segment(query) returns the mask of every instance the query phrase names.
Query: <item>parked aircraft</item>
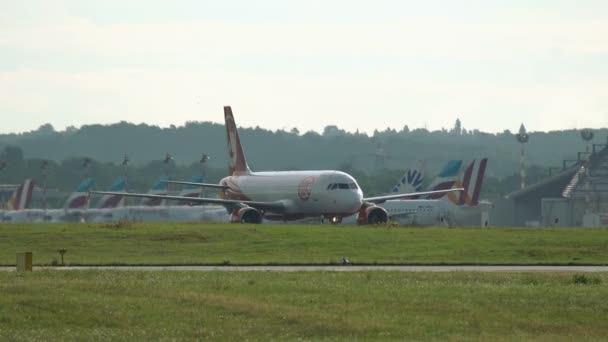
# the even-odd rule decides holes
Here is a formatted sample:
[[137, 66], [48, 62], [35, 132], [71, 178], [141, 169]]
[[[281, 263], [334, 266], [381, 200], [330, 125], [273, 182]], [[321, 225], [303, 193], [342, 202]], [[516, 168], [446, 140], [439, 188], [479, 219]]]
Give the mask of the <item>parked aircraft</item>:
[[403, 225], [454, 225], [461, 224], [473, 216], [489, 211], [492, 207], [491, 203], [478, 201], [482, 186], [488, 158], [483, 158], [477, 167], [475, 159], [469, 164], [461, 178], [457, 177], [463, 161], [457, 160], [449, 161], [429, 187], [430, 191], [453, 188], [464, 188], [457, 197], [452, 193], [446, 193], [442, 196], [430, 195], [426, 199], [396, 200], [387, 201], [380, 205], [389, 213], [389, 218]]
[[358, 213], [357, 219], [360, 224], [370, 224], [388, 222], [388, 212], [378, 205], [388, 200], [458, 191], [462, 189], [449, 189], [436, 191], [386, 195], [366, 198], [353, 177], [346, 173], [332, 170], [324, 171], [294, 171], [252, 172], [247, 163], [231, 108], [227, 105], [224, 110], [229, 159], [229, 176], [222, 179], [219, 184], [213, 184], [190, 182], [170, 182], [168, 183], [189, 184], [219, 189], [221, 198], [191, 198], [179, 196], [94, 191], [90, 193], [107, 194], [117, 194], [134, 197], [165, 200], [182, 200], [223, 205], [230, 213], [232, 222], [253, 223], [261, 223], [263, 219], [284, 221], [312, 217], [325, 217], [336, 223], [341, 221], [343, 217]]

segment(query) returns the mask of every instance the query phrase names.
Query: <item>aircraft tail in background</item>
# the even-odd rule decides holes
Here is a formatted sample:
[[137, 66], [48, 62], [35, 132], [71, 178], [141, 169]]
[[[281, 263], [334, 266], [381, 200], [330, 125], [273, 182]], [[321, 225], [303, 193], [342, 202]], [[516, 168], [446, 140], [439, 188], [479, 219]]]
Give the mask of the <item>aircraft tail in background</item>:
[[88, 193], [95, 184], [95, 179], [93, 176], [82, 181], [78, 187], [75, 192], [73, 192], [67, 200], [64, 207], [66, 209], [81, 209], [88, 205]]
[[[454, 187], [458, 179], [458, 176], [462, 167], [462, 160], [449, 160], [441, 171], [438, 175], [429, 186], [429, 191], [444, 190], [450, 189]], [[444, 192], [439, 194], [433, 195], [428, 196], [427, 199], [437, 199], [445, 197], [446, 195]]]
[[422, 186], [424, 181], [425, 171], [425, 163], [422, 161], [418, 161], [415, 167], [407, 169], [404, 174], [400, 179], [398, 183], [391, 189], [391, 193], [407, 193], [418, 192], [422, 190]]
[[[187, 185], [182, 189], [178, 195], [178, 196], [185, 197], [200, 197], [203, 188], [199, 186], [190, 184], [192, 185]], [[203, 176], [194, 176], [191, 181], [193, 183], [204, 183], [204, 180], [205, 181]], [[188, 201], [182, 200], [183, 201], [178, 201], [178, 205], [193, 205], [193, 203]]]
[[[118, 195], [104, 195], [100, 200], [98, 206], [100, 208], [114, 208], [124, 206], [124, 196]], [[109, 191], [117, 192], [121, 192], [126, 190], [127, 182], [127, 176], [119, 176], [115, 181], [111, 187]]]
[[[168, 195], [168, 183], [164, 182], [170, 179], [166, 176], [162, 176], [158, 182], [148, 191], [148, 194], [159, 195]], [[165, 204], [167, 200], [156, 198], [144, 198], [141, 203], [142, 205], [147, 206], [160, 206]]]
[[14, 192], [7, 202], [8, 203], [3, 204], [3, 209], [8, 210], [18, 210], [29, 209], [31, 205], [33, 191], [35, 186], [35, 182], [31, 179], [26, 179]]
[[483, 158], [478, 165], [474, 159], [465, 170], [462, 179], [457, 180], [455, 186], [464, 188], [464, 190], [458, 195], [450, 193], [447, 198], [455, 204], [459, 206], [477, 206], [479, 203], [479, 199], [481, 192], [488, 160], [487, 158]]

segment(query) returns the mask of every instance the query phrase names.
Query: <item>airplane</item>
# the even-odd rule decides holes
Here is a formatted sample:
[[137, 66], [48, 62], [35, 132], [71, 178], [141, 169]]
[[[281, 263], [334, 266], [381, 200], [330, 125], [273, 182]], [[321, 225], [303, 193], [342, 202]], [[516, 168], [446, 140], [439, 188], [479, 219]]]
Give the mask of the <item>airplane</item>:
[[461, 191], [463, 189], [449, 189], [436, 191], [366, 197], [352, 176], [344, 172], [332, 170], [318, 171], [288, 171], [252, 172], [248, 165], [235, 122], [231, 107], [225, 105], [224, 112], [228, 151], [228, 165], [229, 175], [216, 184], [190, 182], [168, 181], [168, 183], [198, 186], [219, 189], [221, 198], [194, 198], [190, 197], [118, 192], [90, 191], [95, 194], [116, 194], [133, 197], [166, 200], [186, 200], [192, 202], [206, 203], [223, 205], [229, 213], [231, 222], [250, 223], [261, 223], [264, 219], [285, 221], [313, 217], [329, 218], [332, 223], [340, 223], [343, 217], [357, 213], [357, 221], [361, 224], [373, 224], [388, 222], [388, 212], [378, 205], [388, 200], [441, 193]]
[[388, 213], [390, 219], [402, 225], [428, 226], [446, 225], [450, 226], [461, 224], [475, 215], [479, 215], [483, 212], [487, 212], [493, 208], [492, 203], [480, 201], [479, 198], [487, 165], [487, 158], [483, 158], [477, 167], [475, 159], [471, 162], [465, 170], [462, 179], [457, 176], [461, 168], [462, 160], [450, 160], [429, 187], [430, 191], [455, 187], [464, 189], [458, 197], [452, 193], [445, 193], [440, 196], [433, 194], [423, 199], [401, 200], [393, 200], [387, 201], [381, 205]]

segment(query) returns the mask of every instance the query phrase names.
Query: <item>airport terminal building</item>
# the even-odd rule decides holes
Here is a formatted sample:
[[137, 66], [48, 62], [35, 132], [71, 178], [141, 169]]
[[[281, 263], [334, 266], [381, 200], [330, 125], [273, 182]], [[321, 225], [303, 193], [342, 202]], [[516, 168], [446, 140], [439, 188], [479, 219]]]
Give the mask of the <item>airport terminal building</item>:
[[505, 201], [503, 210], [499, 220], [501, 225], [520, 226], [535, 226], [554, 227], [582, 226], [589, 227], [608, 226], [608, 139], [606, 144], [593, 144], [588, 151], [578, 153], [577, 160], [564, 160], [562, 169], [543, 180], [508, 195]]

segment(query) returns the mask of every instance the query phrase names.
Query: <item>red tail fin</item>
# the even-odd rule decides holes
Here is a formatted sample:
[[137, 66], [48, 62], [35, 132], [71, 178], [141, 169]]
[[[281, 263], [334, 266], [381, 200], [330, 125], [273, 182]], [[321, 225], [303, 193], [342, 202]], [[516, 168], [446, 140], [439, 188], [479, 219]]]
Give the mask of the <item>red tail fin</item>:
[[13, 210], [19, 210], [28, 209], [31, 203], [32, 195], [35, 183], [32, 179], [26, 179], [20, 186], [16, 193]]
[[484, 178], [486, 168], [488, 159], [484, 158], [485, 159], [482, 159], [477, 173], [477, 177], [473, 194], [471, 201], [471, 205], [477, 205], [479, 202], [479, 198]]
[[461, 191], [458, 205], [463, 205], [467, 204], [467, 198], [469, 195], [468, 191], [469, 191], [470, 180], [471, 180], [473, 169], [475, 165], [475, 160], [473, 160], [473, 162], [469, 165], [465, 171], [463, 178], [463, 182], [462, 186], [464, 190], [465, 191]]
[[227, 134], [228, 157], [229, 175], [246, 174], [251, 172], [247, 164], [235, 122], [230, 105], [224, 107], [226, 132]]

